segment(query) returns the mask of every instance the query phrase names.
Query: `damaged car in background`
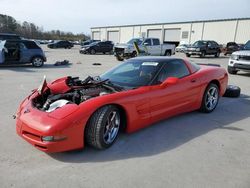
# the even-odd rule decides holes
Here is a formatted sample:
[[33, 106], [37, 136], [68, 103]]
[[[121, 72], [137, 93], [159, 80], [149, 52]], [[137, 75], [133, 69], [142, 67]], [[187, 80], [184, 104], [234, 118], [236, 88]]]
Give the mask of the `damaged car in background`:
[[228, 80], [228, 76], [226, 70], [220, 67], [203, 65], [198, 65], [188, 61], [179, 58], [157, 57], [138, 57], [126, 61], [98, 77], [88, 77], [82, 80], [77, 77], [67, 76], [48, 83], [44, 79], [41, 85], [30, 94], [20, 105], [15, 116], [16, 120], [16, 128], [17, 134], [41, 151], [48, 152], [59, 152], [82, 148], [87, 144], [98, 149], [104, 149], [110, 147], [115, 141], [121, 130], [130, 133], [148, 126], [155, 122], [174, 116], [178, 114], [196, 110], [207, 113], [212, 112], [216, 107], [220, 98], [225, 92]]

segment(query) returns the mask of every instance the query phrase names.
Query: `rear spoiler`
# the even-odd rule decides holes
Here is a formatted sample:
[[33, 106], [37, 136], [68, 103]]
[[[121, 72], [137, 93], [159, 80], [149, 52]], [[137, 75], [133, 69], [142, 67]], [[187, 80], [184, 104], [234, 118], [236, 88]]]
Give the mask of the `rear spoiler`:
[[217, 64], [213, 64], [209, 63], [205, 64], [207, 63], [195, 63], [199, 65], [212, 66], [221, 67], [221, 65]]

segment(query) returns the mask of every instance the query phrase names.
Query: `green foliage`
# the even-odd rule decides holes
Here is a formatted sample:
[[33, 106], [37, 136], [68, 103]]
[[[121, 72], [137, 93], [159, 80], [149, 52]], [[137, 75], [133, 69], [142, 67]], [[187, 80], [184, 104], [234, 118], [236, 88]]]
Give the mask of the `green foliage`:
[[71, 32], [66, 32], [58, 30], [47, 31], [43, 31], [43, 28], [37, 26], [33, 23], [26, 22], [26, 21], [22, 23], [18, 23], [13, 17], [6, 15], [4, 15], [0, 14], [0, 33], [14, 33], [19, 35], [22, 37], [30, 39], [50, 40], [68, 40], [73, 41], [86, 40], [90, 37], [82, 33], [80, 34], [74, 34]]

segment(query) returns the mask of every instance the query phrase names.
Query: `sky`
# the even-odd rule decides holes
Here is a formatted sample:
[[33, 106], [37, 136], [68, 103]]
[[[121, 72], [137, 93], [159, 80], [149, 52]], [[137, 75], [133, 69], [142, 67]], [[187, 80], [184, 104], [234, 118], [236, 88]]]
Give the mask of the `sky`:
[[75, 33], [81, 33], [90, 34], [90, 28], [98, 26], [123, 25], [155, 23], [191, 21], [199, 20], [222, 19], [233, 18], [250, 17], [250, 0], [39, 0], [0, 0], [0, 14], [6, 14], [15, 18], [16, 20], [21, 22], [26, 21], [34, 23], [38, 26], [42, 27], [45, 31], [58, 29], [64, 31], [69, 31]]

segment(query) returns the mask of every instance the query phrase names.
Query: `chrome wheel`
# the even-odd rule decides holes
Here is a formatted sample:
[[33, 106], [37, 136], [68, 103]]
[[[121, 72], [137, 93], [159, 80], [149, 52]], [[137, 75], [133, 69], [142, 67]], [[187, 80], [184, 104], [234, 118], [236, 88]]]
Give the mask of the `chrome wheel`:
[[33, 66], [36, 67], [41, 67], [43, 65], [43, 61], [42, 58], [39, 57], [35, 57], [32, 62]]
[[105, 143], [107, 144], [111, 144], [114, 141], [118, 134], [120, 126], [120, 116], [118, 112], [114, 110], [110, 112], [107, 118], [106, 125], [105, 125], [103, 138]]
[[206, 108], [210, 111], [212, 111], [216, 106], [218, 102], [219, 95], [218, 93], [218, 89], [215, 87], [210, 87], [207, 92], [205, 102]]

